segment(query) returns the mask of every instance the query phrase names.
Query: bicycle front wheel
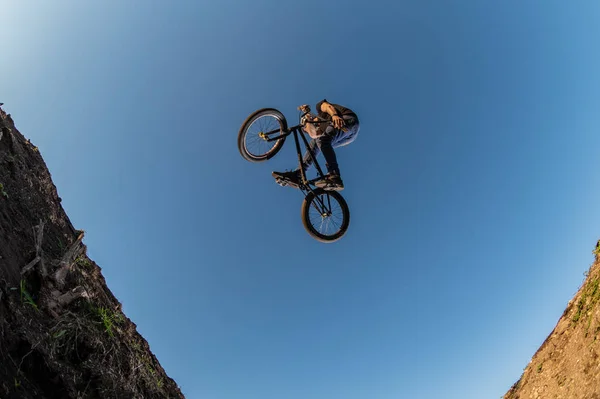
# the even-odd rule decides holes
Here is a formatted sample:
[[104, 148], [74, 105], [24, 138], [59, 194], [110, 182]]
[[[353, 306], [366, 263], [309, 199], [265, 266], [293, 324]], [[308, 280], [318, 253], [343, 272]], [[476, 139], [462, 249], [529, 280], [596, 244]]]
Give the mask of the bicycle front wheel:
[[285, 137], [279, 137], [287, 131], [287, 123], [283, 114], [275, 109], [269, 108], [265, 108], [257, 111], [250, 115], [243, 123], [238, 134], [238, 148], [243, 158], [252, 162], [262, 162], [271, 158], [277, 154], [282, 147], [285, 141]]
[[326, 191], [322, 189], [317, 189], [308, 193], [303, 202], [301, 210], [301, 215], [304, 227], [311, 236], [319, 241], [327, 243], [333, 242], [339, 240], [346, 232], [348, 228], [350, 220], [350, 214], [348, 206], [342, 195], [335, 191]]

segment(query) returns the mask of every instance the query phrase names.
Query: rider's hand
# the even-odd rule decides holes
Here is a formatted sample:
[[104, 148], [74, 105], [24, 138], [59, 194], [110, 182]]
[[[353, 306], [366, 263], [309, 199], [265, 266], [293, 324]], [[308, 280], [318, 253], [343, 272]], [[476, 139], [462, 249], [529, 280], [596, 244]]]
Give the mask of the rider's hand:
[[341, 129], [345, 126], [345, 122], [344, 119], [336, 115], [332, 116], [332, 122], [335, 128], [337, 129]]

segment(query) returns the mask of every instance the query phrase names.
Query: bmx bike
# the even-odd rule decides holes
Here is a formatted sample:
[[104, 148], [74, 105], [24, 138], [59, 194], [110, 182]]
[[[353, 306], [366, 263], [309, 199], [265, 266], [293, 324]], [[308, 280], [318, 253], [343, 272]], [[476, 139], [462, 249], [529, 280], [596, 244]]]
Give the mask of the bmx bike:
[[[243, 158], [251, 162], [263, 162], [272, 158], [280, 151], [288, 136], [293, 135], [297, 153], [301, 178], [297, 185], [287, 181], [287, 185], [297, 188], [305, 195], [301, 208], [301, 218], [306, 231], [315, 239], [322, 242], [329, 243], [339, 240], [346, 232], [349, 226], [350, 216], [348, 205], [340, 193], [336, 191], [331, 191], [315, 186], [316, 182], [324, 180], [325, 176], [313, 152], [309, 152], [317, 173], [317, 178], [308, 180], [302, 165], [302, 153], [299, 139], [303, 141], [305, 148], [309, 149], [309, 143], [304, 135], [306, 129], [311, 136], [315, 134], [317, 125], [331, 122], [312, 115], [308, 106], [304, 105], [298, 108], [300, 112], [298, 125], [288, 128], [286, 119], [282, 113], [276, 109], [270, 108], [259, 109], [250, 115], [243, 123], [238, 134], [238, 148]], [[286, 185], [284, 181], [277, 181], [280, 185]]]

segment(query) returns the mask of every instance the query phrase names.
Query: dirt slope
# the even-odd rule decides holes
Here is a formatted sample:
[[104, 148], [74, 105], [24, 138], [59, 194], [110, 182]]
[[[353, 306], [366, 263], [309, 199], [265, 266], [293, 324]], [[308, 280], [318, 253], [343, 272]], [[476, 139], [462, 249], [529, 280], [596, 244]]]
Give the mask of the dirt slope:
[[169, 378], [151, 351], [146, 341], [136, 330], [136, 326], [122, 313], [120, 304], [107, 287], [100, 268], [86, 256], [86, 248], [82, 241], [85, 232], [74, 229], [64, 211], [49, 172], [37, 148], [18, 132], [10, 116], [0, 109], [0, 127], [2, 132], [0, 140], [0, 399], [59, 398], [184, 398], [175, 382]]
[[600, 240], [594, 252], [596, 256], [595, 263], [590, 267], [583, 285], [568, 305], [554, 329], [535, 354], [520, 378], [506, 394], [504, 399], [552, 399], [556, 398], [573, 399], [583, 398], [588, 399], [600, 399], [600, 255]]

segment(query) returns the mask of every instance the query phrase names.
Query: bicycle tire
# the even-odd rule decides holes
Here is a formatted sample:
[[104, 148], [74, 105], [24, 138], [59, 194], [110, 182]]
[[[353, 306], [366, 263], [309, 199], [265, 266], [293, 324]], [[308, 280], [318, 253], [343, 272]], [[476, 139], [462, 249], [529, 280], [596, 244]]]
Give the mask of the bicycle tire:
[[279, 122], [280, 132], [287, 132], [287, 122], [283, 114], [276, 109], [270, 108], [264, 108], [256, 111], [247, 117], [247, 118], [243, 123], [238, 134], [238, 148], [243, 158], [251, 162], [262, 162], [272, 158], [274, 156], [279, 152], [283, 145], [286, 137], [284, 137], [272, 142], [273, 144], [267, 152], [255, 154], [249, 151], [246, 142], [248, 132], [253, 123], [262, 117], [269, 116], [274, 117]]
[[[304, 227], [311, 236], [320, 242], [329, 243], [335, 242], [344, 236], [349, 226], [350, 218], [350, 212], [347, 203], [340, 193], [336, 191], [328, 191], [321, 189], [317, 189], [307, 194], [302, 204], [301, 211], [301, 216]], [[342, 213], [342, 220], [338, 230], [332, 234], [323, 234], [316, 229], [311, 220], [310, 214], [311, 208], [316, 197], [327, 196], [334, 198], [340, 206]]]

